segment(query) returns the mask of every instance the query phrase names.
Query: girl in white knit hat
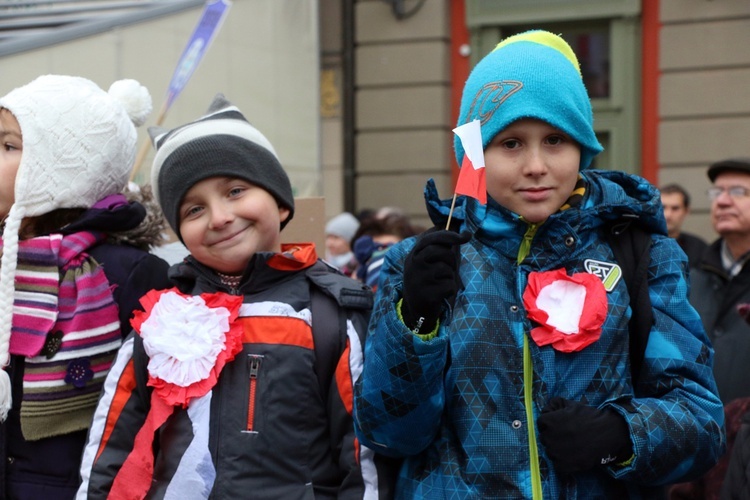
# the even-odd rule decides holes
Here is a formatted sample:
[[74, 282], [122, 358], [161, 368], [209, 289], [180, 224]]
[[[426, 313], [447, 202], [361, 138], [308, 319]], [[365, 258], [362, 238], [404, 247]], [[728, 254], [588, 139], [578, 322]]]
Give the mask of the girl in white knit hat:
[[134, 80], [119, 80], [106, 92], [85, 78], [46, 74], [0, 98], [0, 136], [4, 144], [0, 154], [0, 218], [2, 222], [0, 273], [0, 443], [4, 472], [0, 473], [0, 498], [72, 498], [78, 486], [80, 460], [88, 427], [106, 375], [125, 334], [130, 332], [129, 317], [141, 295], [151, 288], [167, 287], [167, 264], [144, 249], [122, 243], [128, 232], [138, 232], [147, 212], [138, 202], [129, 202], [123, 194], [136, 152], [137, 128], [151, 111], [151, 99], [147, 90]]

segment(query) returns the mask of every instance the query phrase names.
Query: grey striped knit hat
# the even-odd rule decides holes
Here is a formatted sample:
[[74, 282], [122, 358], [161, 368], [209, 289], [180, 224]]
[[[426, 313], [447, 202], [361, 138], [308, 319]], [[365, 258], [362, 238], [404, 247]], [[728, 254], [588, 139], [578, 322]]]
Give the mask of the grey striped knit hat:
[[282, 229], [291, 220], [294, 213], [294, 200], [290, 180], [283, 168], [273, 147], [266, 137], [248, 122], [238, 108], [227, 101], [223, 94], [216, 94], [206, 114], [197, 120], [171, 130], [158, 127], [149, 127], [149, 133], [156, 150], [151, 173], [151, 182], [154, 193], [170, 226], [178, 237], [182, 240], [179, 230], [179, 206], [187, 191], [195, 184], [205, 179], [218, 176], [226, 176], [240, 178], [263, 188], [272, 195], [280, 206], [290, 211], [289, 217], [280, 224]]

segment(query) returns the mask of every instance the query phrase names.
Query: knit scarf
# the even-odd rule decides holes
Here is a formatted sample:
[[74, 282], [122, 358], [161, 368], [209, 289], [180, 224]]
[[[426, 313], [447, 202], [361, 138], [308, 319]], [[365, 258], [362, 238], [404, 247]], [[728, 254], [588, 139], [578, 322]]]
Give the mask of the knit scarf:
[[54, 234], [19, 242], [10, 346], [11, 354], [24, 356], [23, 394], [20, 413], [23, 434], [26, 440], [35, 440], [88, 428], [107, 372], [121, 343], [118, 310], [103, 269], [85, 251], [104, 239], [100, 233], [79, 232], [69, 235]]

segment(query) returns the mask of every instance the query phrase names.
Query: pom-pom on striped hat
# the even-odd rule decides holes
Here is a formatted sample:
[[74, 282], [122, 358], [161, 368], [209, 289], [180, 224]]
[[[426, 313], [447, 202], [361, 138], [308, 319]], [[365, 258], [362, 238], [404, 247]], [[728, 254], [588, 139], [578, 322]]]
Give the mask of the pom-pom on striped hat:
[[[43, 75], [0, 98], [0, 107], [9, 110], [18, 122], [22, 137], [22, 152], [14, 187], [14, 202], [9, 209], [2, 234], [3, 254], [0, 263], [0, 367], [6, 367], [10, 361], [9, 348], [12, 323], [18, 248], [18, 233], [24, 218], [43, 215], [60, 208], [88, 208], [107, 196], [119, 193], [125, 188], [136, 155], [137, 127], [143, 124], [153, 107], [149, 91], [138, 82], [130, 79], [116, 81], [106, 92], [90, 80], [75, 76]], [[0, 421], [4, 420], [10, 405], [10, 382], [6, 370], [0, 370]]]
[[294, 211], [294, 199], [290, 181], [279, 160], [274, 148], [265, 136], [248, 122], [238, 108], [234, 106], [221, 94], [217, 94], [205, 115], [197, 120], [171, 130], [155, 127], [148, 128], [156, 151], [151, 172], [151, 184], [166, 219], [177, 236], [182, 240], [179, 229], [179, 208], [182, 200], [189, 189], [198, 182], [211, 177], [224, 176], [240, 178], [261, 187], [270, 193], [281, 207], [289, 209], [289, 217], [280, 224], [282, 229], [292, 218]]
[[[532, 30], [508, 38], [499, 43], [496, 48], [482, 59], [471, 72], [463, 89], [458, 125], [465, 124], [475, 119], [480, 119], [484, 149], [496, 135], [515, 121], [525, 118], [532, 118], [544, 121], [566, 133], [581, 146], [580, 169], [588, 168], [595, 156], [603, 150], [594, 133], [592, 108], [582, 77], [577, 58], [570, 46], [559, 36], [543, 30]], [[454, 146], [458, 165], [462, 164], [464, 151], [460, 141], [456, 135]]]

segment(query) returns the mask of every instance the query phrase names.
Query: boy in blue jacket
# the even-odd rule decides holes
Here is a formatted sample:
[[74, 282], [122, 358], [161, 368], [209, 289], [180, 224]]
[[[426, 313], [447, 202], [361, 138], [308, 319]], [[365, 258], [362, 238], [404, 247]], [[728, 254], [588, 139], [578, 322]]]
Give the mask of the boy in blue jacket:
[[[381, 453], [404, 458], [396, 489], [397, 498], [639, 498], [653, 493], [654, 487], [701, 474], [716, 462], [723, 449], [723, 412], [712, 375], [712, 350], [696, 311], [687, 303], [686, 257], [667, 233], [657, 190], [642, 178], [620, 172], [589, 169], [593, 159], [602, 149], [594, 132], [592, 110], [575, 55], [563, 38], [544, 31], [529, 31], [504, 40], [472, 70], [464, 88], [458, 125], [480, 120], [486, 170], [487, 205], [467, 196], [457, 199], [450, 230], [445, 230], [451, 203], [438, 198], [433, 182], [428, 183], [425, 198], [436, 229], [396, 245], [385, 258], [366, 344], [364, 369], [355, 389], [355, 425], [361, 442]], [[652, 238], [648, 283], [654, 318], [637, 387], [631, 378], [628, 333], [630, 297], [604, 232], [622, 217], [635, 217]], [[457, 164], [464, 160], [463, 146], [456, 140]]]

